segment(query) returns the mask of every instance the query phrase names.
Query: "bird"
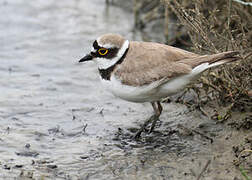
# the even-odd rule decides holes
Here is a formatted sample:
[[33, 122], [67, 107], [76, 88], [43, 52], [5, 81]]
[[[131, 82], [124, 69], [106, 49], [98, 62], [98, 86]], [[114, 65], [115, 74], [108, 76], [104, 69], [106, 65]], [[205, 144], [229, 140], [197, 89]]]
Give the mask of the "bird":
[[186, 88], [190, 84], [200, 77], [203, 72], [210, 68], [235, 61], [240, 59], [238, 51], [230, 51], [207, 55], [201, 55], [194, 53], [175, 47], [164, 44], [152, 42], [130, 41], [118, 34], [109, 33], [100, 36], [94, 41], [90, 52], [78, 61], [81, 62], [94, 61], [97, 65], [101, 81], [105, 88], [111, 92], [115, 96], [127, 101], [139, 103], [150, 102], [155, 113], [151, 117], [147, 119], [135, 135], [134, 138], [138, 139], [147, 126], [152, 122], [149, 132], [151, 133], [154, 129], [157, 121], [161, 114], [163, 109], [161, 103], [162, 99], [166, 98], [179, 92]]

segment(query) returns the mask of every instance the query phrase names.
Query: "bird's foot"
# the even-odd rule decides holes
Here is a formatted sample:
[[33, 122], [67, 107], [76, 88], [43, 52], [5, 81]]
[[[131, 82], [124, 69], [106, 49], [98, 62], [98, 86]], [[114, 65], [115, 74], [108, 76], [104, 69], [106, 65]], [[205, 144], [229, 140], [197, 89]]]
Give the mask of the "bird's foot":
[[157, 115], [153, 115], [148, 119], [147, 119], [143, 125], [141, 127], [136, 133], [133, 138], [136, 140], [140, 138], [141, 134], [145, 129], [148, 125], [149, 124], [152, 122], [152, 124], [150, 130], [147, 132], [150, 133], [153, 131], [157, 121], [159, 118]]

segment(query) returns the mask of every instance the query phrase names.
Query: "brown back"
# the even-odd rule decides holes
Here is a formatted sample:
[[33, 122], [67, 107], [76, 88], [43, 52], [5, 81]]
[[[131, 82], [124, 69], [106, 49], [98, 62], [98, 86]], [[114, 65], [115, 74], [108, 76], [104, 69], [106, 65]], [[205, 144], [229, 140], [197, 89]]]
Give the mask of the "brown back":
[[177, 61], [187, 58], [199, 57], [199, 55], [174, 47], [156, 43], [148, 42], [139, 42], [131, 41], [127, 55], [122, 64], [119, 65], [115, 70], [115, 75], [120, 78], [123, 84], [135, 86], [139, 86], [149, 84], [154, 81], [159, 80], [163, 78], [170, 78], [181, 75], [186, 74], [191, 72], [191, 66], [183, 63], [178, 63]]
[[131, 41], [128, 52], [126, 57], [122, 63], [116, 67], [114, 71], [116, 76], [121, 80], [123, 84], [134, 86], [146, 85], [158, 80], [164, 79], [167, 81], [171, 79], [182, 75], [189, 74], [193, 68], [203, 63], [209, 62], [209, 64], [221, 61], [219, 64], [230, 62], [240, 59], [240, 58], [236, 56], [239, 52], [232, 51], [226, 52], [210, 55], [203, 55], [203, 56], [196, 54], [177, 48], [167, 45], [149, 42], [139, 42]]

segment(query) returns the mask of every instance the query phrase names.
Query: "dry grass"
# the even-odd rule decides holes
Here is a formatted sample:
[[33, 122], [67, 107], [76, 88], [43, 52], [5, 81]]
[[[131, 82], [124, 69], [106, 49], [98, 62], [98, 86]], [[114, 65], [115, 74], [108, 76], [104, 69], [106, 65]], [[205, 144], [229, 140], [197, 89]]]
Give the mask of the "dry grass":
[[231, 0], [222, 1], [214, 0], [210, 1], [204, 0], [182, 1], [172, 0], [163, 0], [162, 2], [176, 15], [182, 25], [184, 25], [189, 35], [193, 45], [193, 51], [201, 54], [223, 52], [221, 51], [235, 50], [240, 52], [243, 60], [217, 69], [213, 71], [209, 71], [201, 78], [199, 83], [202, 85], [202, 91], [197, 91], [202, 93], [211, 100], [215, 99], [222, 105], [229, 105], [230, 109], [234, 110], [235, 109], [241, 111], [251, 111], [252, 103], [252, 98], [251, 94], [252, 86], [252, 80], [251, 76], [252, 72], [252, 21], [252, 6], [246, 6]]

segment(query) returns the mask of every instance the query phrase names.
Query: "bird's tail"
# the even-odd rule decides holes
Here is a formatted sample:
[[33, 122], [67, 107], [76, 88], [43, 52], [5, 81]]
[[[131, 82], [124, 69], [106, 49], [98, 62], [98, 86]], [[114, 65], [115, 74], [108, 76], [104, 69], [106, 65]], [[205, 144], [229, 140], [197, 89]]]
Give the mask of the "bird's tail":
[[194, 68], [199, 65], [205, 63], [207, 63], [212, 67], [226, 63], [235, 61], [241, 58], [235, 55], [237, 55], [240, 53], [237, 51], [227, 51], [229, 52], [224, 52], [216, 54], [210, 55], [205, 55], [192, 58], [186, 59], [179, 61], [180, 62], [189, 65], [193, 68]]
[[191, 66], [192, 68], [192, 72], [196, 74], [200, 73], [204, 71], [209, 68], [221, 65], [222, 64], [228, 63], [241, 59], [241, 58], [237, 56], [240, 53], [236, 51], [227, 51], [229, 52], [224, 52], [216, 54], [210, 55], [205, 55], [183, 60], [179, 61], [180, 62]]

